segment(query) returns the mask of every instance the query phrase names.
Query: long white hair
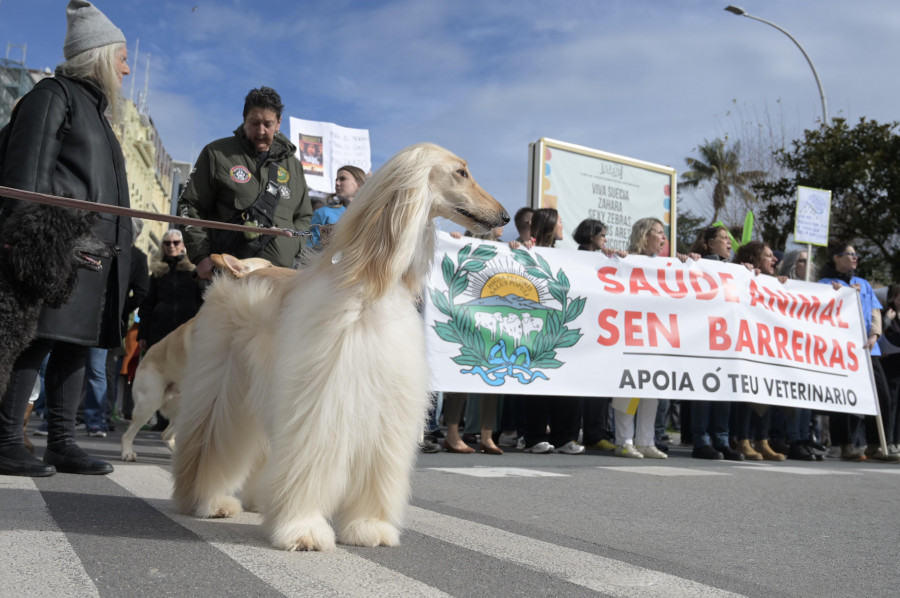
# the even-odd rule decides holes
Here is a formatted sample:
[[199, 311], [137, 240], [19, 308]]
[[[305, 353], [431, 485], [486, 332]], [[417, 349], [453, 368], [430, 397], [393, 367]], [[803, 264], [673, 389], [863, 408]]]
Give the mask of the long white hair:
[[111, 115], [114, 123], [119, 123], [121, 119], [118, 111], [120, 95], [120, 87], [117, 68], [117, 53], [121, 48], [125, 47], [125, 43], [114, 43], [84, 51], [68, 59], [57, 67], [56, 73], [68, 77], [82, 79], [90, 79], [99, 86], [108, 102]]

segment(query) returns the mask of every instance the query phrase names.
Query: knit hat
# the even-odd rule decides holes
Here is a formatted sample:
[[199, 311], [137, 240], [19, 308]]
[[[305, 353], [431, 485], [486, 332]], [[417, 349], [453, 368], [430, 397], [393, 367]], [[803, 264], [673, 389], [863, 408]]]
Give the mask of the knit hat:
[[70, 0], [66, 10], [67, 18], [67, 31], [64, 44], [64, 56], [67, 60], [80, 53], [90, 49], [116, 43], [125, 43], [126, 39], [122, 31], [118, 28], [98, 9], [89, 2], [82, 0]]

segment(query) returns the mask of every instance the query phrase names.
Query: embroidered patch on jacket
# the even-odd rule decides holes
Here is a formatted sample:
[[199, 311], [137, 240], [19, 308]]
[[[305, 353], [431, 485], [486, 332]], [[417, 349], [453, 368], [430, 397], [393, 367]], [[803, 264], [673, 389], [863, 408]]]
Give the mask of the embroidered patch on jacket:
[[248, 168], [242, 165], [238, 165], [231, 168], [230, 172], [230, 176], [233, 181], [237, 183], [245, 183], [249, 182], [251, 178], [251, 174]]
[[277, 182], [283, 184], [289, 182], [290, 178], [290, 175], [288, 171], [278, 166], [277, 178]]

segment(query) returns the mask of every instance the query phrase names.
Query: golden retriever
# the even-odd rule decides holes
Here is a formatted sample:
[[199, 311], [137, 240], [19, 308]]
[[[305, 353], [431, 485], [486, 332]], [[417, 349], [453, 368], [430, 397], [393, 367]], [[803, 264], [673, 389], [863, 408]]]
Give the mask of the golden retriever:
[[329, 550], [339, 542], [359, 546], [396, 545], [410, 490], [410, 478], [429, 400], [423, 323], [416, 306], [434, 255], [434, 217], [441, 216], [482, 234], [509, 221], [507, 211], [472, 179], [465, 161], [434, 144], [418, 144], [400, 151], [369, 179], [336, 226], [323, 253], [294, 277], [251, 276], [240, 281], [220, 280], [210, 290], [197, 317], [183, 390], [185, 398], [176, 425], [178, 447], [173, 458], [174, 498], [180, 511], [202, 517], [230, 517], [244, 508], [262, 512], [264, 527], [273, 546], [289, 550]]

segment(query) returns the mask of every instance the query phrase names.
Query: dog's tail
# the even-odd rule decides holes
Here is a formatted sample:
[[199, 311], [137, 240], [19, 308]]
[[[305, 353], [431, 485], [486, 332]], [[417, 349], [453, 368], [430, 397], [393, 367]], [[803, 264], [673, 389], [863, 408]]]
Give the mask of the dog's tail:
[[220, 279], [213, 285], [196, 320], [191, 343], [192, 349], [182, 386], [183, 398], [175, 429], [177, 444], [173, 462], [174, 493], [173, 498], [181, 511], [204, 517], [226, 517], [240, 511], [240, 503], [227, 495], [234, 493], [244, 481], [251, 465], [265, 447], [259, 446], [258, 425], [247, 404], [247, 397], [250, 390], [247, 386], [248, 375], [244, 352], [260, 351], [246, 331], [254, 331], [252, 311], [269, 309], [264, 302], [272, 288], [265, 279], [238, 281]]

